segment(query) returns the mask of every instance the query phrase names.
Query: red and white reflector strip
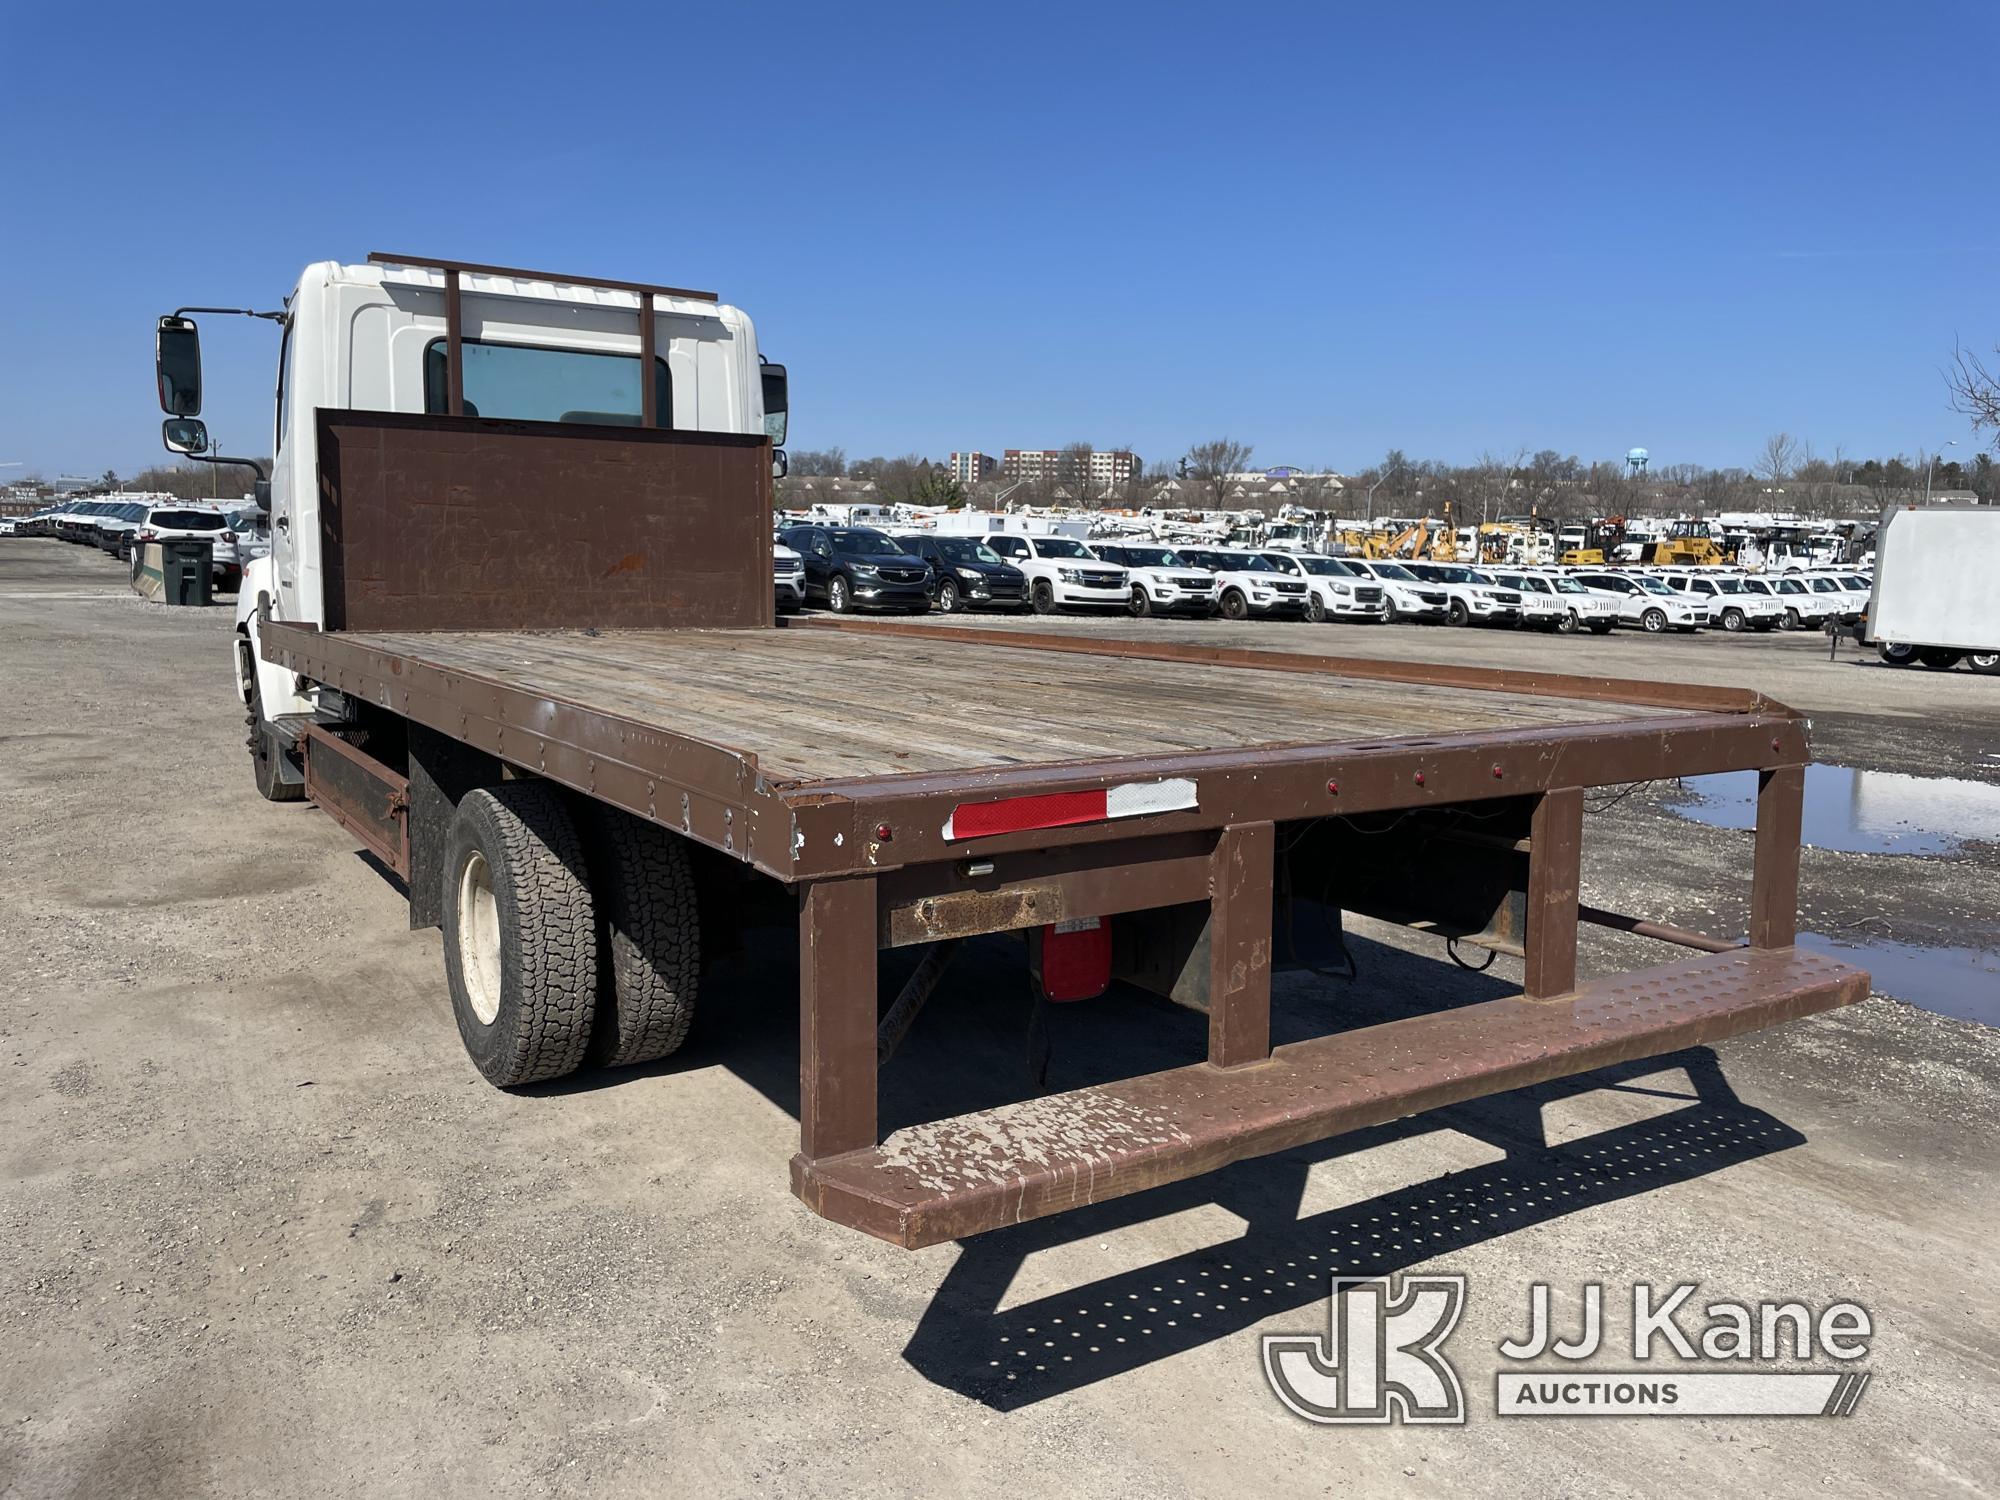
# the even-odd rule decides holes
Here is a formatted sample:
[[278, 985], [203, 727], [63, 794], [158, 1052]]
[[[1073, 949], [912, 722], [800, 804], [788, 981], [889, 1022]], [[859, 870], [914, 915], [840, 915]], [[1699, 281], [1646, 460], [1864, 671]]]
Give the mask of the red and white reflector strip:
[[1019, 832], [1089, 824], [1173, 811], [1194, 809], [1198, 806], [1196, 782], [1185, 777], [1157, 781], [1128, 783], [1104, 789], [1025, 796], [955, 806], [942, 831], [946, 841], [965, 840]]

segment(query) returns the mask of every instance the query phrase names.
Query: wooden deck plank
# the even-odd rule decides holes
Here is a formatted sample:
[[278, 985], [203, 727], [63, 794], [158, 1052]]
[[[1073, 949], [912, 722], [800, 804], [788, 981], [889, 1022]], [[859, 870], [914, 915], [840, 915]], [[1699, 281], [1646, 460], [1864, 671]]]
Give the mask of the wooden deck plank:
[[1658, 717], [1658, 707], [1219, 665], [1068, 655], [1023, 648], [808, 631], [636, 631], [628, 632], [370, 632], [350, 636], [356, 643], [542, 696], [586, 705], [752, 754], [768, 778], [807, 780], [1286, 743], [1358, 743], [1456, 733]]

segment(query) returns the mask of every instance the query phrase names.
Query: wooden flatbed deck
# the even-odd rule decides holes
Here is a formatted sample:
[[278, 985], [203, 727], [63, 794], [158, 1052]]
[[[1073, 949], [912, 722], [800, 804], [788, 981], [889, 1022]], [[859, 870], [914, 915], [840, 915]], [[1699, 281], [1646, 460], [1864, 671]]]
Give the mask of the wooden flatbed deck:
[[1650, 718], [1672, 710], [1637, 704], [1227, 665], [1086, 655], [963, 640], [946, 630], [894, 635], [865, 626], [850, 630], [819, 629], [562, 632], [343, 632], [339, 638], [359, 648], [544, 698], [582, 705], [747, 756], [774, 784], [1303, 743], [1373, 743]]

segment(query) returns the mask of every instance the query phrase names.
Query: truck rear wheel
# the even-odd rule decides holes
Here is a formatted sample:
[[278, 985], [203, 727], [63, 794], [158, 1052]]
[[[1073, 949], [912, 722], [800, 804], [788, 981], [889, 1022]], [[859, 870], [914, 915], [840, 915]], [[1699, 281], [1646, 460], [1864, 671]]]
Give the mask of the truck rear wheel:
[[460, 800], [449, 833], [443, 875], [444, 950], [453, 1007], [462, 1040], [476, 1067], [489, 1082], [505, 1088], [573, 1073], [586, 1057], [599, 985], [597, 925], [580, 838], [563, 799], [554, 787], [531, 780], [471, 791]]
[[1985, 675], [2000, 675], [2000, 652], [1976, 652], [1967, 654], [1966, 661], [1971, 670]]
[[1935, 670], [1949, 670], [1955, 666], [1961, 658], [1961, 653], [1955, 650], [1927, 647], [1918, 649], [1917, 659], [1924, 667]]
[[607, 808], [599, 810], [590, 855], [599, 916], [601, 983], [591, 1049], [592, 1059], [615, 1067], [666, 1058], [684, 1043], [695, 1015], [700, 967], [698, 899], [689, 852], [684, 841], [655, 824]]

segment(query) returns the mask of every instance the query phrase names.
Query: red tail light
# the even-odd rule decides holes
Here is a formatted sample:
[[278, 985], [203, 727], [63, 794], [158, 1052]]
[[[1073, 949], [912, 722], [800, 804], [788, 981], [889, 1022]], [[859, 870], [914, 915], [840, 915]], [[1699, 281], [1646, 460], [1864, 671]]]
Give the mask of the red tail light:
[[1112, 962], [1111, 926], [1108, 919], [1083, 918], [1047, 925], [1034, 934], [1038, 939], [1030, 958], [1046, 996], [1052, 1001], [1088, 1000], [1102, 994], [1110, 983]]

